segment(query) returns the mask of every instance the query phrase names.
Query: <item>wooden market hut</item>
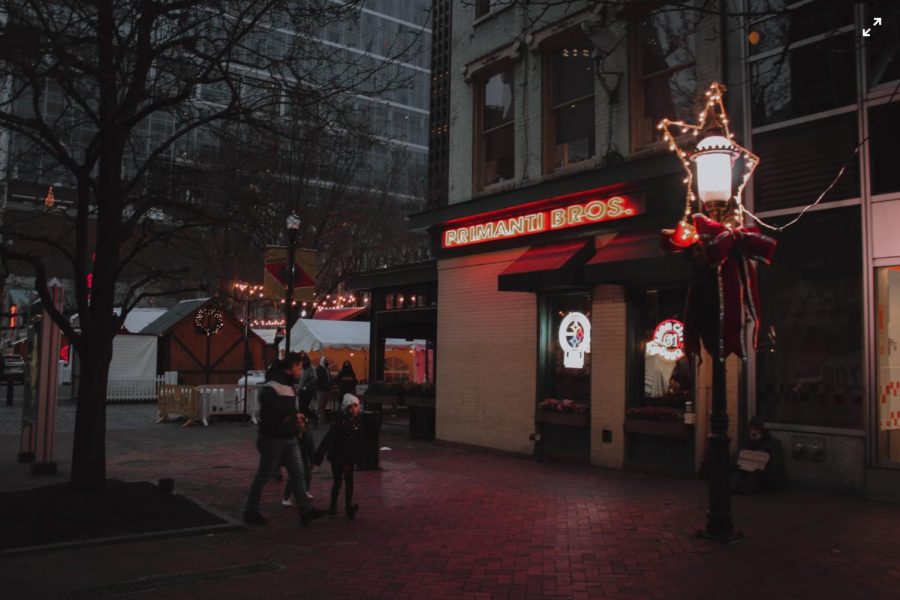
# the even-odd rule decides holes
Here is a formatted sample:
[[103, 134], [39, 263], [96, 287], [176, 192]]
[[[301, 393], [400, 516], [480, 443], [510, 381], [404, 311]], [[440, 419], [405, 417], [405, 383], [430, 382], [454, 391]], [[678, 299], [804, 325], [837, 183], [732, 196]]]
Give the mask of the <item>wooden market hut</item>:
[[[158, 372], [178, 371], [178, 383], [192, 385], [227, 383], [237, 383], [245, 369], [245, 354], [244, 325], [229, 311], [223, 308], [210, 298], [182, 301], [144, 328], [140, 333], [158, 335], [160, 339], [158, 347]], [[246, 344], [250, 370], [264, 369], [265, 343], [257, 334], [250, 331]]]

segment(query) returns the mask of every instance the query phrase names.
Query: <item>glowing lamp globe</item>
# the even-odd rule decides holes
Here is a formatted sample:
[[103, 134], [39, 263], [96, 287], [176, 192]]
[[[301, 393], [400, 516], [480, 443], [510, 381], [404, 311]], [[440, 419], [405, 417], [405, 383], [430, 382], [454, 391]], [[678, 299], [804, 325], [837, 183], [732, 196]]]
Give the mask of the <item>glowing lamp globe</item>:
[[727, 202], [732, 197], [732, 166], [737, 154], [734, 144], [727, 138], [719, 135], [707, 136], [697, 144], [695, 153], [691, 158], [696, 164], [698, 196], [704, 204], [719, 204]]

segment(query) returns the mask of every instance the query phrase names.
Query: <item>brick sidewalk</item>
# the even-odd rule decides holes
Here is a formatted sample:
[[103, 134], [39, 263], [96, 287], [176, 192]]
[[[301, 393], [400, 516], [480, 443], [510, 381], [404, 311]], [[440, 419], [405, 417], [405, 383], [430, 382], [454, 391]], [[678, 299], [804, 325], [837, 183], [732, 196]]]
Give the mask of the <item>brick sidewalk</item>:
[[[248, 597], [361, 598], [763, 598], [900, 598], [900, 507], [818, 494], [791, 492], [734, 499], [736, 522], [750, 537], [739, 545], [723, 546], [696, 540], [691, 535], [703, 521], [707, 486], [700, 482], [554, 464], [539, 465], [527, 459], [446, 448], [383, 436], [382, 471], [357, 474], [358, 519], [333, 518], [300, 528], [295, 512], [279, 506], [279, 485], [266, 486], [263, 511], [271, 518], [269, 526], [220, 535], [127, 543], [9, 558], [0, 563], [0, 593], [7, 598], [54, 597], [64, 592], [152, 576], [198, 572], [269, 560], [283, 566], [283, 570], [137, 595], [148, 598]], [[222, 511], [239, 517], [255, 465], [254, 428], [231, 423], [183, 429], [174, 423], [108, 433], [108, 476], [125, 479], [176, 478], [176, 489]], [[28, 477], [26, 467], [12, 462], [19, 439], [0, 435], [0, 490], [55, 480]], [[312, 490], [319, 506], [324, 504], [331, 478], [326, 467], [316, 472]], [[61, 433], [58, 448], [67, 454], [72, 435]]]

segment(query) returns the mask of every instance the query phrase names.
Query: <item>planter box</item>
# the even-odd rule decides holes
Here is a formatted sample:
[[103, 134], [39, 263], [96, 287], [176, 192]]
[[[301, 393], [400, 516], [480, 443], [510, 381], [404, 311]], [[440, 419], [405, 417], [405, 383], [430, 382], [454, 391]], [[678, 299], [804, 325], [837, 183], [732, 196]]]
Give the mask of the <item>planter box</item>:
[[546, 423], [574, 427], [590, 427], [590, 417], [589, 413], [571, 413], [539, 410], [537, 420], [541, 423]]
[[367, 405], [385, 405], [383, 404], [395, 405], [400, 404], [398, 397], [395, 395], [387, 395], [365, 394], [361, 399]]
[[689, 438], [694, 435], [694, 431], [693, 427], [685, 425], [682, 421], [658, 421], [642, 419], [626, 418], [624, 424], [624, 430], [628, 433], [635, 433], [668, 437], [683, 438]]
[[435, 398], [431, 397], [406, 396], [405, 401], [406, 406], [410, 407], [435, 408]]

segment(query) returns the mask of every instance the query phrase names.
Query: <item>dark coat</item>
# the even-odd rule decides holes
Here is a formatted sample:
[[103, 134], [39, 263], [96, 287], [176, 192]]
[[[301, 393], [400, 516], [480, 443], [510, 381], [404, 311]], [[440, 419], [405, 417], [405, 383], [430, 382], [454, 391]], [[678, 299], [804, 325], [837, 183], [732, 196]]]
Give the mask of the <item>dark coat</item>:
[[304, 468], [308, 470], [312, 463], [316, 452], [314, 435], [308, 428], [302, 435], [298, 435], [297, 440], [300, 447], [301, 454], [301, 458]]
[[352, 420], [343, 415], [332, 425], [316, 451], [314, 464], [320, 465], [325, 457], [333, 464], [354, 464], [360, 460], [363, 454], [363, 434], [362, 421], [358, 416]]
[[270, 372], [268, 380], [259, 393], [259, 403], [260, 407], [258, 432], [260, 436], [284, 439], [290, 439], [296, 437], [297, 425], [297, 413], [295, 396], [292, 385], [292, 379], [287, 373]]
[[342, 369], [339, 373], [337, 378], [341, 395], [348, 393], [355, 394], [356, 392], [357, 379], [352, 369], [348, 370]]
[[318, 365], [315, 370], [316, 378], [316, 389], [319, 391], [330, 391], [331, 387], [331, 379], [330, 374], [327, 368], [321, 365]]
[[769, 453], [769, 460], [762, 472], [756, 472], [749, 474], [759, 478], [762, 487], [768, 489], [782, 489], [786, 483], [783, 450], [781, 442], [766, 430], [760, 440], [752, 440], [748, 435], [735, 456], [735, 461], [741, 450], [748, 450]]

